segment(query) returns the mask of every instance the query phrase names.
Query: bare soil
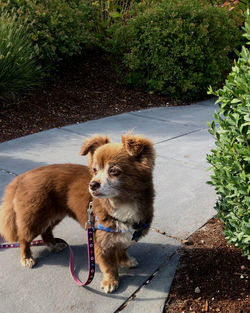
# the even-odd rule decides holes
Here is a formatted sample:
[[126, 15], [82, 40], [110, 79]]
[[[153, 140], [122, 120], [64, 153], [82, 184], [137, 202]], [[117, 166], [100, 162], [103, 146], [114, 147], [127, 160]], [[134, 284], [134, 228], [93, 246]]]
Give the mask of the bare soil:
[[249, 287], [250, 263], [246, 257], [242, 257], [240, 250], [235, 247], [228, 244], [222, 234], [223, 226], [222, 222], [215, 218], [211, 218], [206, 225], [191, 235], [188, 241], [188, 245], [184, 246], [180, 249], [181, 255], [180, 262], [174, 278], [169, 297], [166, 302], [165, 309], [165, 313], [191, 313], [210, 312], [233, 313], [246, 313], [250, 312], [250, 291]]
[[8, 140], [56, 127], [64, 126], [70, 124], [87, 121], [134, 110], [165, 106], [185, 105], [190, 103], [180, 101], [176, 101], [159, 95], [145, 93], [144, 91], [127, 88], [118, 83], [116, 75], [107, 62], [100, 56], [93, 53], [91, 56], [87, 56], [80, 59], [76, 59], [73, 64], [66, 66], [60, 73], [60, 78], [53, 81], [49, 81], [25, 95], [12, 101], [5, 101], [0, 102], [0, 142]]
[[[94, 54], [76, 61], [61, 71], [60, 78], [53, 81], [48, 81], [18, 99], [0, 103], [0, 142], [2, 142], [48, 129], [74, 123], [81, 122], [130, 111], [155, 107], [166, 106], [187, 105], [191, 103], [178, 101], [158, 95], [145, 93], [144, 91], [127, 88], [119, 84], [114, 73], [108, 64], [100, 57]], [[189, 245], [181, 248], [182, 255], [165, 308], [165, 313], [198, 312], [245, 313], [250, 312], [249, 299], [249, 261], [242, 257], [238, 249], [227, 244], [222, 234], [223, 225], [220, 221], [214, 218], [189, 238]]]

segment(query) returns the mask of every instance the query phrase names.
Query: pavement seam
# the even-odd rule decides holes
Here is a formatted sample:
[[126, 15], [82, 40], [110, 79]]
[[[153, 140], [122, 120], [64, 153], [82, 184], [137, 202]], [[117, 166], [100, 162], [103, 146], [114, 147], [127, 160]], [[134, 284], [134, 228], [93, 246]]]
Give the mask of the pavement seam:
[[11, 172], [2, 168], [0, 168], [0, 171], [6, 174], [8, 174], [16, 177], [17, 175], [18, 177], [18, 174]]
[[133, 113], [129, 112], [128, 114], [132, 114], [131, 115], [147, 119], [159, 121], [167, 123], [175, 124], [179, 126], [180, 125], [187, 127], [199, 127], [196, 125], [191, 123], [189, 124], [181, 122], [170, 120], [172, 119], [163, 119], [155, 117], [150, 117], [142, 115], [138, 113]]
[[126, 300], [112, 313], [118, 313], [125, 309], [137, 296], [141, 289], [149, 284], [157, 275], [162, 267], [166, 265], [167, 266], [173, 257], [178, 253], [178, 249], [175, 251], [169, 256], [167, 261], [166, 262], [162, 262], [150, 276], [134, 291], [127, 300]]
[[[129, 298], [122, 303], [114, 312], [114, 313], [118, 313], [120, 312], [127, 307], [130, 303], [132, 301], [136, 298], [137, 294], [141, 291], [142, 288], [146, 286], [153, 280], [155, 276], [157, 276], [162, 266], [167, 265], [171, 260], [174, 256], [174, 255], [178, 253], [179, 248], [169, 256], [167, 262], [162, 262], [146, 280], [131, 294]], [[168, 234], [164, 231], [162, 231], [156, 228], [150, 227], [150, 231], [151, 230], [160, 234], [164, 236], [175, 240], [180, 242], [183, 246], [184, 245], [188, 242], [188, 240], [184, 240], [174, 236]]]
[[[81, 137], [88, 137], [82, 134], [67, 128], [61, 127], [62, 128], [57, 127], [56, 129], [61, 130], [66, 132], [75, 134], [80, 136]], [[80, 122], [79, 125], [81, 124]], [[66, 125], [65, 127], [67, 127]]]
[[178, 135], [174, 137], [172, 137], [168, 139], [163, 140], [156, 143], [154, 144], [156, 145], [166, 142], [186, 136], [190, 134], [195, 133], [206, 129], [208, 128], [198, 128], [200, 129], [196, 129], [183, 134]]

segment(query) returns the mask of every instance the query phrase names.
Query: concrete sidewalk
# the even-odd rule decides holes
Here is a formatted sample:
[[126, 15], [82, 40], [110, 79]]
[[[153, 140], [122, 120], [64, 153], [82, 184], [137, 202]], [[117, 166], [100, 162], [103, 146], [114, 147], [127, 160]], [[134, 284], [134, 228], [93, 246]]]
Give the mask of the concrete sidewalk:
[[[84, 139], [96, 133], [109, 135], [112, 141], [120, 141], [121, 134], [133, 129], [135, 134], [143, 134], [154, 141], [157, 155], [154, 177], [156, 190], [155, 213], [152, 227], [180, 239], [185, 239], [215, 214], [214, 207], [216, 196], [214, 191], [206, 182], [209, 178], [207, 171], [206, 154], [209, 153], [214, 144], [212, 136], [208, 132], [207, 121], [212, 121], [215, 108], [213, 99], [187, 106], [158, 108], [127, 113], [84, 123], [54, 129], [23, 137], [0, 144], [0, 198], [2, 196], [4, 188], [16, 175], [33, 168], [54, 163], [74, 163], [87, 164], [86, 158], [79, 155], [80, 148]], [[119, 290], [107, 296], [100, 288], [101, 275], [98, 266], [95, 279], [89, 287], [81, 288], [74, 284], [67, 268], [69, 257], [67, 249], [57, 254], [51, 253], [44, 247], [33, 247], [32, 250], [38, 264], [31, 270], [23, 269], [19, 262], [19, 249], [0, 250], [0, 313], [39, 313], [100, 312], [105, 313], [122, 312], [137, 313], [142, 312], [161, 313], [170, 288], [179, 259], [177, 250], [181, 241], [175, 240], [151, 230], [145, 238], [130, 249], [130, 254], [136, 257], [140, 265], [135, 269], [121, 271], [121, 280]], [[77, 270], [81, 279], [85, 280], [87, 273], [87, 252], [85, 242], [85, 233], [77, 223], [71, 219], [67, 218], [55, 228], [55, 236], [65, 239], [72, 246], [76, 256]]]

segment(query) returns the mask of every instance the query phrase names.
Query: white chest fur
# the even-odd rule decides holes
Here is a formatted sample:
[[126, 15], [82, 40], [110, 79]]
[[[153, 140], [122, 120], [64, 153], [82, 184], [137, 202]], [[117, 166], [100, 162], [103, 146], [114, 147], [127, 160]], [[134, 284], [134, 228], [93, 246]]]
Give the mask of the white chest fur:
[[138, 207], [136, 203], [135, 202], [129, 203], [112, 203], [111, 201], [112, 207], [114, 207], [112, 214], [113, 217], [118, 220], [125, 223], [130, 223], [132, 224], [137, 223], [140, 221], [140, 217]]
[[136, 242], [134, 241], [136, 240], [132, 240], [133, 234], [137, 230], [133, 228], [133, 225], [140, 222], [140, 216], [137, 204], [133, 202], [131, 203], [119, 203], [115, 202], [117, 203], [111, 203], [113, 208], [114, 207], [112, 216], [117, 220], [116, 225], [117, 229], [121, 230], [120, 239], [125, 246], [128, 247]]

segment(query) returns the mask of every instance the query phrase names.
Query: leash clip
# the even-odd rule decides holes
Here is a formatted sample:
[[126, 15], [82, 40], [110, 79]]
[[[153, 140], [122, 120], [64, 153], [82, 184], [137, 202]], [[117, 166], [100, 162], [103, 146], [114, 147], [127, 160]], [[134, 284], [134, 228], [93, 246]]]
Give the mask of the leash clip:
[[91, 222], [91, 218], [93, 210], [93, 202], [92, 200], [89, 204], [89, 206], [87, 210], [88, 216], [88, 220], [85, 224], [85, 230], [89, 229], [88, 228], [93, 226], [93, 223]]

